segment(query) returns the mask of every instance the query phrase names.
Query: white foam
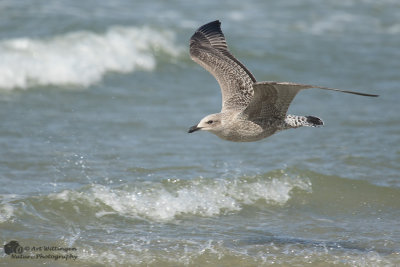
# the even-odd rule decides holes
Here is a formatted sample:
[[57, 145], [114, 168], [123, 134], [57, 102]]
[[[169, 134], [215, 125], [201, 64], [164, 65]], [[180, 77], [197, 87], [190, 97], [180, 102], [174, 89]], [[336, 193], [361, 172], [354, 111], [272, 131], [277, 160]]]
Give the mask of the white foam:
[[158, 221], [172, 220], [178, 215], [187, 214], [191, 214], [203, 216], [213, 216], [227, 212], [238, 211], [242, 209], [244, 205], [250, 205], [260, 200], [273, 204], [285, 204], [290, 198], [291, 191], [295, 188], [299, 188], [303, 190], [311, 190], [310, 183], [299, 178], [291, 178], [287, 177], [268, 179], [259, 178], [254, 178], [245, 178], [229, 180], [225, 179], [216, 180], [208, 179], [199, 179], [183, 182], [181, 184], [171, 183], [166, 186], [162, 183], [152, 183], [141, 188], [137, 188], [132, 191], [128, 191], [121, 189], [114, 189], [101, 185], [93, 185], [89, 191], [85, 192], [79, 192], [66, 190], [59, 193], [53, 194], [49, 197], [53, 199], [59, 199], [65, 201], [72, 201], [82, 199], [85, 203], [99, 207], [108, 206], [106, 210], [102, 209], [96, 212], [97, 217], [105, 216], [113, 212], [123, 215], [128, 216], [140, 217]]
[[73, 32], [46, 39], [20, 38], [0, 41], [0, 88], [6, 89], [21, 88], [25, 89], [33, 86], [60, 85], [66, 85], [89, 86], [99, 81], [106, 72], [131, 72], [138, 69], [150, 71], [156, 67], [156, 61], [155, 52], [160, 51], [176, 57], [181, 51], [174, 43], [174, 36], [172, 32], [155, 30], [148, 27], [120, 27], [116, 26], [109, 28], [106, 32], [101, 34], [88, 31]]
[[10, 204], [6, 203], [0, 206], [0, 223], [3, 223], [11, 219], [14, 215], [14, 208]]
[[97, 264], [111, 266], [119, 265], [136, 266], [149, 265], [154, 266], [203, 266], [207, 262], [216, 266], [231, 266], [233, 262], [246, 263], [245, 266], [270, 266], [274, 265], [285, 266], [387, 266], [398, 266], [398, 252], [390, 255], [383, 255], [373, 251], [367, 252], [348, 249], [337, 249], [304, 244], [293, 241], [286, 242], [284, 237], [279, 243], [270, 242], [263, 244], [251, 244], [232, 246], [222, 240], [213, 240], [211, 234], [209, 240], [194, 239], [187, 239], [183, 237], [179, 240], [159, 239], [146, 241], [131, 239], [128, 244], [121, 245], [120, 239], [116, 238], [115, 242], [103, 243], [94, 247], [86, 246], [78, 251], [78, 262], [82, 265], [92, 265]]

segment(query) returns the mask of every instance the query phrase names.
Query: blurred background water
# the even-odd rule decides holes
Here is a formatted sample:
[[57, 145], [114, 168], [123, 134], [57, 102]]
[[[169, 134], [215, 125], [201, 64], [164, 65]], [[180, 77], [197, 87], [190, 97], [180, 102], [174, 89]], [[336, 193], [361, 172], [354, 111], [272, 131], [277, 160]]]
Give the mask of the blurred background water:
[[[136, 265], [169, 266], [189, 265], [206, 266], [314, 265], [363, 266], [400, 266], [400, 125], [398, 100], [400, 96], [400, 4], [394, 0], [260, 1], [201, 1], [195, 4], [187, 1], [24, 1], [2, 0], [0, 6], [0, 238], [1, 245], [15, 239], [23, 246], [52, 246], [77, 248], [75, 261], [14, 259], [0, 250], [0, 264], [7, 266], [47, 265], [54, 266], [105, 266]], [[200, 25], [219, 18], [230, 49], [253, 73], [257, 80], [292, 81], [380, 94], [380, 98], [374, 99], [313, 89], [301, 92], [290, 107], [290, 114], [321, 116], [326, 125], [322, 128], [304, 128], [282, 132], [257, 143], [229, 143], [207, 133], [187, 134], [187, 129], [205, 115], [219, 111], [221, 100], [219, 87], [214, 78], [189, 58], [188, 39]], [[23, 255], [35, 255], [26, 250]]]

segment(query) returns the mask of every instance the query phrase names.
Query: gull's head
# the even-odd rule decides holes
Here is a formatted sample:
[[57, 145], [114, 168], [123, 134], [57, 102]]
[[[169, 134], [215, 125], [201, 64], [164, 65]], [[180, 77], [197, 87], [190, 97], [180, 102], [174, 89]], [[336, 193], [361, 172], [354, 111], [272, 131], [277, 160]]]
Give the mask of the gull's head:
[[215, 113], [217, 114], [212, 114], [205, 117], [196, 125], [193, 126], [189, 129], [188, 133], [192, 133], [196, 131], [201, 130], [209, 131], [216, 134], [222, 131], [222, 117], [221, 113]]

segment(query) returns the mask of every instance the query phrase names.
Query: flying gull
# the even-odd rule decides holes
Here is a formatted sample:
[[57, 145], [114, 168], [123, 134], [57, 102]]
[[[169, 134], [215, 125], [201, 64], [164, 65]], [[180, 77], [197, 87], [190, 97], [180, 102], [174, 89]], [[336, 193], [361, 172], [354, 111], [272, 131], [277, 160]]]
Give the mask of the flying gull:
[[316, 88], [372, 97], [377, 97], [378, 95], [369, 94], [311, 85], [300, 84], [288, 82], [274, 82], [270, 81], [258, 82], [249, 70], [229, 52], [225, 38], [220, 28], [221, 22], [217, 20], [200, 27], [190, 39], [190, 55], [192, 59], [212, 74], [220, 84], [222, 95], [222, 112], [209, 115], [204, 118], [196, 125], [190, 128], [188, 132], [191, 133], [200, 130], [208, 131], [225, 140], [239, 142], [248, 142], [260, 140], [282, 130], [307, 126], [315, 127], [324, 125], [320, 118], [313, 116], [300, 116], [286, 114], [290, 104], [298, 92], [304, 89]]

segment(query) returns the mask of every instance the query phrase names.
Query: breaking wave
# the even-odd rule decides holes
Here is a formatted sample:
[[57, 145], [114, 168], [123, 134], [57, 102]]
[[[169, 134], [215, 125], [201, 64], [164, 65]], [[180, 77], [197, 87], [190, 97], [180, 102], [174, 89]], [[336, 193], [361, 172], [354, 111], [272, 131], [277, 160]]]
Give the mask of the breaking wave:
[[95, 184], [89, 190], [82, 192], [66, 190], [48, 195], [49, 199], [78, 204], [89, 205], [96, 210], [96, 216], [100, 217], [111, 214], [144, 218], [157, 221], [166, 221], [174, 219], [176, 216], [188, 214], [204, 216], [212, 216], [240, 210], [246, 205], [251, 205], [258, 201], [263, 201], [269, 204], [285, 204], [291, 197], [291, 191], [295, 188], [311, 191], [311, 184], [303, 179], [286, 177], [282, 178], [271, 178], [255, 177], [253, 178], [240, 178], [229, 180], [198, 179], [189, 181], [170, 180], [141, 187], [111, 189], [106, 186]]
[[126, 73], [138, 70], [153, 71], [156, 66], [156, 54], [160, 52], [176, 57], [181, 51], [174, 43], [174, 34], [169, 31], [160, 31], [145, 27], [129, 27], [115, 26], [100, 34], [88, 31], [79, 31], [44, 39], [19, 38], [0, 41], [0, 51], [2, 58], [0, 62], [0, 88], [11, 90], [15, 88], [26, 89], [33, 86], [48, 86], [71, 85], [87, 87], [101, 80], [106, 72], [119, 72]]

